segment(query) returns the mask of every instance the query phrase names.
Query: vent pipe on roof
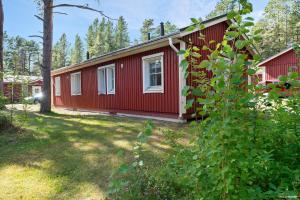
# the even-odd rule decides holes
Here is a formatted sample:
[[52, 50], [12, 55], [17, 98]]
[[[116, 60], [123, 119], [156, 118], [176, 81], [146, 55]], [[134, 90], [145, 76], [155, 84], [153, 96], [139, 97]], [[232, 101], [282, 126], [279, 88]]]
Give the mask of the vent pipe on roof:
[[147, 37], [148, 41], [151, 40], [151, 33], [148, 33], [147, 35], [148, 39]]
[[160, 24], [160, 35], [163, 36], [165, 35], [165, 31], [164, 24], [162, 21]]
[[86, 59], [89, 60], [90, 56], [89, 51], [87, 51], [86, 55]]

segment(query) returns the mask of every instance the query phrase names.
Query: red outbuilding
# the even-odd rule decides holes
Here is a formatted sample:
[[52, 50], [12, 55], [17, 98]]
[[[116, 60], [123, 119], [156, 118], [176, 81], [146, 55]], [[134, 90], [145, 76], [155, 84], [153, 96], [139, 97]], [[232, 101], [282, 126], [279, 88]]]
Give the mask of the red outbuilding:
[[[180, 66], [183, 56], [176, 54], [180, 49], [185, 50], [190, 43], [200, 47], [204, 44], [199, 38], [199, 29], [189, 32], [184, 29], [177, 32], [165, 36], [161, 30], [161, 36], [143, 43], [106, 54], [96, 58], [90, 59], [79, 64], [62, 68], [52, 71], [53, 94], [52, 98], [54, 106], [72, 109], [91, 110], [105, 112], [113, 114], [144, 117], [169, 120], [174, 121], [182, 121], [187, 119], [193, 111], [184, 109], [189, 97], [182, 96], [182, 89], [187, 85], [194, 84], [191, 77], [185, 78], [184, 74]], [[220, 43], [230, 23], [225, 15], [202, 22], [206, 28], [200, 31], [206, 36], [207, 42], [213, 40]], [[201, 60], [206, 59], [210, 52], [199, 50], [202, 55]]]
[[287, 75], [289, 71], [290, 67], [294, 71], [300, 72], [300, 70], [298, 66], [300, 61], [299, 57], [292, 47], [291, 47], [265, 60], [259, 64], [260, 68], [261, 68], [259, 72], [257, 73], [261, 78], [260, 83], [265, 84], [277, 82], [279, 82], [278, 77], [281, 75]]
[[41, 77], [33, 76], [26, 76], [20, 75], [16, 76], [8, 75], [4, 75], [3, 90], [4, 88], [4, 96], [7, 97], [10, 102], [20, 102], [24, 97], [33, 96], [39, 93], [41, 93], [42, 89], [43, 82]]

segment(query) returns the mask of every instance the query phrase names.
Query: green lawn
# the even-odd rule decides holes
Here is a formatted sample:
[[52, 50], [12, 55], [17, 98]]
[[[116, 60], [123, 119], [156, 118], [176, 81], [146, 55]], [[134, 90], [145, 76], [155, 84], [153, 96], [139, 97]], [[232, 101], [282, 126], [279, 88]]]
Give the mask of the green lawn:
[[[108, 178], [112, 170], [122, 162], [130, 161], [132, 158], [131, 150], [136, 140], [136, 135], [143, 129], [144, 121], [142, 120], [123, 118], [99, 116], [72, 116], [55, 114], [45, 115], [41, 115], [37, 113], [30, 113], [28, 122], [23, 125], [24, 129], [17, 131], [14, 129], [0, 132], [0, 199], [81, 199], [103, 199], [108, 185]], [[176, 129], [183, 125], [165, 123], [161, 123], [155, 122], [155, 133], [147, 147], [147, 161], [150, 164], [154, 162], [157, 166], [168, 150], [168, 146], [164, 142], [162, 134], [164, 129]], [[121, 149], [125, 151], [125, 156], [121, 158], [117, 156], [117, 152]], [[18, 122], [20, 114], [14, 118]]]

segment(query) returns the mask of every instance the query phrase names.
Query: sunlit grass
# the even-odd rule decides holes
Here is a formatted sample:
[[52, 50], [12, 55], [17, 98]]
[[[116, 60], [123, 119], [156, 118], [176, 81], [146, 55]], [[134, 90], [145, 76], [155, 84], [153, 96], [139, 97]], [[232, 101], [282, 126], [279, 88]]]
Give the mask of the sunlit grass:
[[[122, 118], [102, 116], [72, 116], [55, 114], [43, 115], [35, 113], [30, 113], [27, 121], [23, 122], [20, 112], [15, 118], [16, 123], [21, 124], [24, 128], [16, 133], [15, 129], [5, 131], [0, 134], [0, 199], [94, 199], [103, 199], [105, 195], [110, 175], [112, 170], [123, 162], [129, 162], [132, 158], [132, 148], [136, 140], [136, 136], [143, 128], [145, 121], [126, 118]], [[158, 163], [165, 155], [169, 148], [163, 139], [162, 131], [170, 128], [177, 129], [179, 125], [164, 123], [156, 123], [155, 134], [147, 146], [147, 163]], [[126, 155], [120, 158], [116, 155], [119, 150], [123, 150]]]

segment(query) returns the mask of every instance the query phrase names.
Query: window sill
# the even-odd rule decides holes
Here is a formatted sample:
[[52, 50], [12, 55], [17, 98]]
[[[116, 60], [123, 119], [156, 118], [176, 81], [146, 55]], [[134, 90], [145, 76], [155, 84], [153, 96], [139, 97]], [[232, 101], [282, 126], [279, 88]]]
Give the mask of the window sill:
[[149, 87], [151, 88], [144, 89], [143, 93], [145, 94], [146, 93], [164, 93], [164, 91], [162, 87]]
[[81, 93], [79, 94], [71, 94], [71, 96], [78, 96], [83, 95]]

